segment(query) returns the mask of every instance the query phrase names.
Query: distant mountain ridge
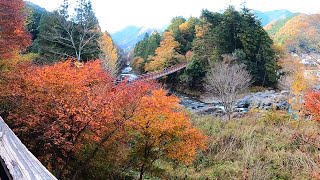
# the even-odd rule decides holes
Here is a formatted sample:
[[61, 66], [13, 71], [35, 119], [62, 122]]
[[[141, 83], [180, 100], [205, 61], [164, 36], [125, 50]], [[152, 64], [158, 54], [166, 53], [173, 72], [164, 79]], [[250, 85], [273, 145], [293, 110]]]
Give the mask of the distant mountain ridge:
[[150, 34], [155, 31], [161, 31], [153, 28], [141, 27], [133, 26], [129, 26], [115, 33], [111, 34], [111, 36], [115, 43], [126, 52], [128, 52], [133, 49], [135, 45], [145, 37], [146, 33], [149, 34]]
[[295, 14], [287, 10], [283, 9], [281, 10], [275, 10], [271, 11], [263, 12], [257, 10], [253, 10], [253, 11], [257, 16], [260, 20], [262, 25], [264, 26], [274, 21], [279, 21], [277, 20], [285, 19]]
[[[133, 49], [136, 44], [143, 39], [146, 33], [150, 34], [154, 31], [163, 32], [168, 27], [168, 23], [167, 25], [165, 25], [160, 29], [142, 27], [134, 26], [128, 26], [121, 30], [112, 34], [111, 35], [111, 36], [116, 44], [126, 52], [128, 52]], [[265, 12], [258, 11], [256, 10], [252, 10], [252, 12], [256, 14], [258, 19], [260, 19], [263, 26], [267, 25], [271, 22], [275, 22], [282, 19], [285, 19], [294, 15], [295, 14], [287, 10], [277, 10]]]
[[273, 21], [268, 24], [264, 26], [264, 28], [268, 33], [271, 37], [275, 36], [280, 29], [287, 24], [287, 22], [296, 17], [297, 16], [301, 15], [301, 13], [295, 13], [283, 19], [277, 20], [278, 21]]

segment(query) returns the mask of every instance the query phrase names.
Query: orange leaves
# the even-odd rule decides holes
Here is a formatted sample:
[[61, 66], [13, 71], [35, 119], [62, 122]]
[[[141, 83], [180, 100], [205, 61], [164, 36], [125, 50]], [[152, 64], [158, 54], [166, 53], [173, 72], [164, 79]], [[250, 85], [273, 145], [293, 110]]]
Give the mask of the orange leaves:
[[[55, 167], [60, 170], [71, 154], [72, 155], [80, 151], [84, 142], [88, 140], [92, 143], [98, 143], [103, 139], [107, 139], [107, 142], [112, 142], [112, 138], [108, 139], [108, 135], [116, 135], [118, 131], [122, 131], [125, 122], [131, 118], [141, 99], [153, 86], [140, 82], [134, 83], [130, 85], [122, 84], [115, 86], [113, 84], [113, 79], [102, 69], [100, 61], [91, 61], [81, 65], [77, 65], [69, 61], [57, 63], [51, 66], [44, 66], [40, 67], [24, 64], [17, 68], [16, 71], [8, 72], [4, 77], [0, 87], [1, 92], [0, 97], [0, 104], [14, 104], [8, 111], [10, 115], [8, 119], [14, 130], [20, 134], [22, 139], [29, 144], [29, 148], [50, 167]], [[63, 163], [57, 165], [52, 155], [58, 156]]]
[[[150, 163], [162, 156], [183, 162], [187, 164], [191, 163], [196, 154], [197, 150], [205, 148], [205, 137], [196, 129], [192, 127], [190, 120], [183, 108], [179, 104], [179, 99], [173, 96], [166, 96], [166, 92], [161, 89], [159, 90], [155, 90], [149, 95], [142, 98], [141, 103], [134, 115], [133, 120], [128, 122], [128, 127], [133, 137], [134, 150], [135, 154], [141, 161]], [[147, 154], [144, 152], [150, 152]]]
[[[193, 127], [187, 114], [179, 103], [179, 99], [173, 96], [167, 96], [165, 91], [161, 89], [156, 89], [155, 85], [145, 82], [121, 83], [115, 86], [110, 75], [103, 70], [99, 60], [89, 62], [82, 64], [76, 64], [70, 60], [58, 63], [51, 66], [35, 66], [28, 64], [20, 64], [15, 71], [10, 71], [0, 79], [0, 104], [13, 104], [6, 110], [9, 114], [7, 120], [23, 141], [27, 143], [29, 149], [48, 167], [55, 172], [61, 173], [63, 177], [68, 177], [67, 173], [73, 162], [68, 161], [72, 159], [84, 167], [93, 162], [98, 151], [107, 150], [111, 147], [116, 148], [123, 148], [119, 151], [132, 152], [138, 161], [146, 164], [146, 168], [162, 156], [188, 164], [192, 162], [198, 150], [205, 148], [206, 137], [199, 131]], [[127, 158], [125, 154], [123, 159]]]
[[22, 0], [0, 0], [0, 25], [1, 29], [0, 34], [0, 59], [7, 58], [11, 57], [14, 53], [14, 51], [21, 50], [27, 47], [30, 43], [30, 36], [25, 32], [24, 23], [24, 19], [25, 17], [23, 13], [24, 3]]
[[306, 94], [305, 99], [305, 106], [307, 110], [313, 117], [313, 119], [320, 122], [320, 92], [310, 92]]

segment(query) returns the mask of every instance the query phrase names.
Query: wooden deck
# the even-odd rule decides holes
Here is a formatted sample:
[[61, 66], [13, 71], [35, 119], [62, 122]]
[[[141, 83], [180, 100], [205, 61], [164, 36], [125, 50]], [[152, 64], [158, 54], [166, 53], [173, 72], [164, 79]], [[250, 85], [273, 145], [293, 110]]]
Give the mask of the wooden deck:
[[56, 180], [57, 178], [52, 175], [41, 163], [25, 146], [13, 132], [4, 121], [0, 116], [0, 153], [2, 168], [2, 173], [5, 172], [8, 179], [19, 180]]

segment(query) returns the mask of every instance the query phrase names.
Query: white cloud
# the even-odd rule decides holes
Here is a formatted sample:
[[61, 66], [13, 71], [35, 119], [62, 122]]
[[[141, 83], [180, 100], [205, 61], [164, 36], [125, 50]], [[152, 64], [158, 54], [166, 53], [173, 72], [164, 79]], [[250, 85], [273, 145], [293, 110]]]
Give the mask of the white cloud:
[[[134, 25], [150, 27], [161, 27], [166, 24], [168, 24], [173, 17], [181, 15], [185, 17], [194, 16], [199, 16], [202, 9], [208, 9], [212, 11], [218, 11], [222, 10], [229, 5], [234, 5], [240, 8], [240, 4], [244, 2], [244, 0], [159, 0], [155, 1], [149, 0], [92, 0], [92, 3], [102, 28], [112, 33], [129, 25]], [[246, 5], [248, 8], [262, 11], [266, 11], [280, 9], [287, 9], [293, 12], [315, 13], [319, 12], [320, 2], [319, 0], [246, 0]], [[49, 10], [52, 10], [58, 7], [62, 0], [29, 0]]]

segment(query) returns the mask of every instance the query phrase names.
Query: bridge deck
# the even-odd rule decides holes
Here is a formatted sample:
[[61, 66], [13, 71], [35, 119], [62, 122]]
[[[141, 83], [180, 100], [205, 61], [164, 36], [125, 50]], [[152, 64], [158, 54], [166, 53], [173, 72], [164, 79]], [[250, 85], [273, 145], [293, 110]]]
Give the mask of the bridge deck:
[[181, 63], [183, 64], [179, 64], [168, 68], [164, 70], [160, 70], [158, 71], [152, 72], [138, 76], [139, 77], [135, 80], [148, 80], [157, 79], [164, 76], [171, 74], [180, 70], [186, 67], [187, 65], [187, 63]]

